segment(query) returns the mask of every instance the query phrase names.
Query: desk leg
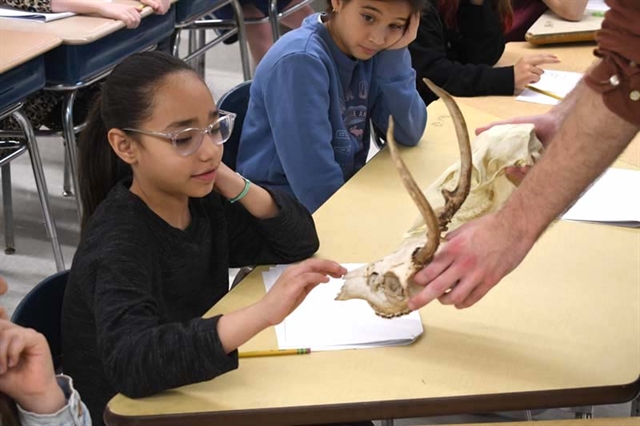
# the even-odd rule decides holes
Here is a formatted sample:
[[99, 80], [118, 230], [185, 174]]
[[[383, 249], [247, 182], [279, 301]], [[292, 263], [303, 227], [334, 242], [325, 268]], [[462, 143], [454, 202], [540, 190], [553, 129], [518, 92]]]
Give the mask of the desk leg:
[[251, 80], [252, 76], [251, 67], [249, 59], [249, 55], [247, 46], [246, 29], [242, 8], [238, 0], [231, 0], [231, 4], [236, 18], [237, 28], [237, 35], [241, 58], [243, 73], [243, 77], [245, 81]]
[[71, 180], [73, 185], [73, 191], [76, 195], [77, 213], [80, 224], [82, 220], [82, 213], [81, 194], [79, 190], [77, 152], [77, 144], [74, 130], [73, 117], [73, 107], [77, 93], [76, 89], [65, 94], [65, 99], [62, 112], [63, 116], [62, 119], [64, 140], [66, 151], [66, 155], [69, 162]]
[[71, 182], [69, 162], [68, 156], [65, 149], [64, 165], [63, 176], [63, 194], [62, 192], [63, 197], [70, 197], [74, 195], [71, 186]]
[[381, 426], [393, 426], [394, 424], [394, 420], [392, 419], [387, 419], [385, 420], [381, 420]]
[[[196, 60], [196, 70], [199, 75], [205, 80], [206, 80], [205, 70], [206, 66], [206, 53], [200, 55]], [[197, 30], [197, 49], [204, 47], [206, 43], [206, 30]]]
[[632, 401], [631, 410], [631, 416], [640, 417], [640, 394]]
[[11, 176], [10, 162], [1, 167], [3, 198], [3, 207], [5, 222], [5, 254], [15, 254], [15, 244], [14, 231], [13, 214]]
[[[65, 269], [63, 257], [57, 234], [55, 223], [51, 210], [48, 191], [47, 187], [41, 159], [34, 131], [30, 123], [24, 114], [20, 111], [16, 111], [12, 115], [15, 120], [19, 123], [26, 137], [29, 154], [33, 170], [39, 197], [45, 222], [46, 229], [51, 240], [57, 271], [61, 271]], [[73, 134], [73, 125], [71, 129]]]

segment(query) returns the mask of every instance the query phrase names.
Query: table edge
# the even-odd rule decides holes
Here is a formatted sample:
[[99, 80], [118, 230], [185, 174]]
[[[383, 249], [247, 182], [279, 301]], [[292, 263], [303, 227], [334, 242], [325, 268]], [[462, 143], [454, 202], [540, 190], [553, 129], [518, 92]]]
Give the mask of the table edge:
[[340, 422], [466, 414], [476, 413], [551, 408], [592, 405], [625, 403], [635, 398], [640, 392], [640, 375], [632, 383], [609, 386], [526, 392], [493, 394], [489, 395], [434, 398], [368, 402], [270, 408], [262, 409], [206, 412], [198, 413], [135, 416], [126, 416], [113, 413], [107, 404], [103, 417], [108, 426], [146, 425], [163, 426], [188, 424], [196, 426], [214, 423], [229, 425], [251, 425], [260, 424], [264, 426], [316, 424]]

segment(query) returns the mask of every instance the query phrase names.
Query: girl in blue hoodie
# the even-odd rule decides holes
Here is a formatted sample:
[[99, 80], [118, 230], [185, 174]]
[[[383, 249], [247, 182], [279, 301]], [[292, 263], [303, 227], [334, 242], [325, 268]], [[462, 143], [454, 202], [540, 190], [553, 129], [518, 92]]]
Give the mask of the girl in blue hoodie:
[[415, 76], [407, 46], [415, 39], [424, 0], [331, 0], [332, 11], [326, 14], [314, 14], [305, 19], [303, 26], [286, 34], [272, 47], [257, 68], [251, 89], [249, 105], [242, 132], [237, 161], [238, 172], [259, 185], [286, 190], [294, 195], [312, 213], [365, 164], [370, 142], [370, 118], [381, 131], [387, 131], [389, 115], [393, 116], [396, 124], [395, 137], [402, 145], [415, 146], [423, 135], [427, 117], [426, 107], [415, 88]]

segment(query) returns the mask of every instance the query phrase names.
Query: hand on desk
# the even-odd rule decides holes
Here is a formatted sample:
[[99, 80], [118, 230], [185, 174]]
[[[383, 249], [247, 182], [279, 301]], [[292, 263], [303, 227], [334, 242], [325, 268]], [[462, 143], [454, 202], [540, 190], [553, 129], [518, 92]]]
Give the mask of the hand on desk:
[[536, 54], [524, 56], [518, 60], [514, 66], [514, 88], [516, 92], [522, 91], [529, 84], [538, 82], [544, 72], [540, 65], [552, 63], [559, 63], [560, 61], [555, 55], [547, 54]]
[[126, 4], [116, 3], [99, 2], [96, 3], [97, 13], [104, 17], [119, 20], [125, 23], [126, 27], [130, 29], [138, 27], [141, 21], [141, 11], [138, 6]]
[[263, 309], [266, 318], [269, 324], [273, 326], [278, 324], [299, 306], [312, 289], [321, 283], [327, 283], [329, 280], [329, 276], [336, 278], [341, 277], [348, 272], [345, 268], [333, 261], [311, 258], [299, 264], [291, 266], [285, 270], [268, 293], [259, 303]]
[[163, 15], [169, 10], [170, 6], [170, 0], [140, 0], [141, 3], [152, 8], [155, 14]]

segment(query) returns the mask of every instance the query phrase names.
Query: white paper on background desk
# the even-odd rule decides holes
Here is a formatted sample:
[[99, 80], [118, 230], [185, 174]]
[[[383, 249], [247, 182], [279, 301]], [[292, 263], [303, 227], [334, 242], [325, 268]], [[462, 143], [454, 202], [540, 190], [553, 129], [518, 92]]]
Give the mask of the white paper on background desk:
[[[561, 97], [565, 97], [575, 87], [582, 77], [582, 73], [571, 72], [551, 70], [545, 70], [539, 82], [530, 85], [539, 89], [556, 94]], [[560, 102], [556, 99], [540, 93], [525, 88], [520, 95], [516, 97], [516, 100], [535, 103], [550, 105], [556, 105]]]
[[8, 6], [0, 6], [0, 17], [5, 18], [14, 18], [27, 20], [32, 21], [41, 22], [43, 23], [65, 18], [70, 17], [76, 14], [71, 12], [53, 13], [49, 13], [29, 12], [21, 10]]
[[562, 217], [562, 219], [578, 221], [599, 222], [628, 227], [640, 227], [640, 171], [610, 168], [594, 183]]
[[596, 11], [605, 12], [609, 10], [609, 6], [607, 6], [604, 0], [588, 0], [588, 2], [586, 8], [587, 11]]
[[[418, 310], [399, 318], [385, 319], [377, 316], [367, 302], [360, 300], [338, 301], [334, 300], [344, 281], [343, 279], [331, 279], [329, 283], [319, 285], [313, 289], [299, 307], [275, 328], [279, 349], [309, 348], [313, 351], [319, 351], [403, 345], [410, 344], [424, 332]], [[270, 289], [287, 266], [279, 265], [262, 274], [266, 290]], [[362, 266], [361, 264], [347, 264], [342, 265], [349, 270]]]

